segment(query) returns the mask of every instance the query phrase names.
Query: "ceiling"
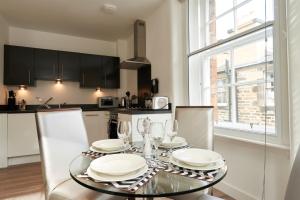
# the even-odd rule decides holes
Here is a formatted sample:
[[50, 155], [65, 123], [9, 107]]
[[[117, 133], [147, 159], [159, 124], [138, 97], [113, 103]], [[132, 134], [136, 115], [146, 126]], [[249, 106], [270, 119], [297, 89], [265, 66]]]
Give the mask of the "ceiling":
[[[59, 33], [77, 36], [100, 39], [107, 40], [114, 40], [126, 37], [132, 32], [133, 26], [133, 22], [138, 18], [142, 19], [150, 14], [161, 4], [163, 0], [20, 0], [0, 0], [0, 13], [8, 22], [11, 25], [23, 28]], [[103, 5], [106, 3], [116, 5], [118, 10], [113, 14], [108, 14], [103, 11]]]

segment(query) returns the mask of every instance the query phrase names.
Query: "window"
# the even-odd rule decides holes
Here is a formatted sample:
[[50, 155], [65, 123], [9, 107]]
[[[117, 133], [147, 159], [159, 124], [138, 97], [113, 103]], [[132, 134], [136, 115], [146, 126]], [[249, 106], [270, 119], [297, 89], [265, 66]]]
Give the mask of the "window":
[[274, 43], [274, 0], [230, 0], [189, 0], [189, 93], [190, 105], [213, 105], [215, 126], [219, 128], [231, 129], [245, 131], [248, 133], [264, 133], [266, 126], [268, 135], [276, 135], [275, 82], [275, 74], [276, 68], [273, 49]]

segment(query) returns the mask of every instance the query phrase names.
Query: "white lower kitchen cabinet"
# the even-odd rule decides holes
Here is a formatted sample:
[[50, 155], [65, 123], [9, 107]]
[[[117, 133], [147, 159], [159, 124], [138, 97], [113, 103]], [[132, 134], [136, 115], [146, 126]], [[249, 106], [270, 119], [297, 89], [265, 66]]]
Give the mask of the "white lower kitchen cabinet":
[[110, 115], [108, 111], [86, 111], [84, 112], [83, 113], [83, 117], [85, 124], [88, 137], [88, 140], [90, 144], [95, 141], [97, 140], [106, 139], [108, 138], [108, 125], [109, 117]]
[[37, 131], [35, 118], [35, 114], [33, 113], [18, 113], [16, 114], [8, 114], [7, 117], [7, 157], [18, 157], [23, 156], [34, 155], [39, 154], [39, 149]]
[[138, 133], [137, 126], [138, 119], [142, 118], [143, 119], [147, 118], [148, 117], [151, 121], [152, 122], [160, 122], [165, 123], [166, 121], [167, 120], [172, 118], [172, 114], [170, 113], [166, 113], [160, 114], [162, 113], [150, 114], [125, 114], [119, 113], [118, 116], [118, 120], [123, 121], [130, 121], [132, 126], [132, 141], [134, 142], [143, 140], [142, 136]]
[[0, 115], [0, 168], [3, 168], [7, 167], [7, 114], [5, 113], [1, 114]]

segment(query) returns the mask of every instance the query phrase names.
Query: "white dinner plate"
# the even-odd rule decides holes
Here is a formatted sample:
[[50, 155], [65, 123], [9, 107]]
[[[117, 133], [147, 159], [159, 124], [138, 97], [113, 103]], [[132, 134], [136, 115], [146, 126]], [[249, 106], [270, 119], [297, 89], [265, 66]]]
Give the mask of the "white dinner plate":
[[107, 175], [116, 176], [122, 176], [136, 171], [145, 167], [146, 163], [146, 160], [142, 157], [138, 155], [132, 154], [114, 154], [112, 155], [107, 155], [96, 159], [91, 162], [90, 167], [93, 171], [99, 173]]
[[162, 148], [175, 148], [185, 146], [187, 145], [187, 143], [185, 139], [181, 137], [175, 137], [172, 141], [171, 143], [171, 141], [169, 142], [164, 141], [160, 146]]
[[175, 159], [185, 163], [189, 165], [196, 166], [203, 166], [211, 164], [217, 162], [218, 160], [222, 160], [222, 156], [218, 153], [210, 150], [204, 149], [194, 148], [190, 148], [188, 149], [183, 149], [177, 150], [172, 153], [172, 155]]
[[148, 165], [145, 166], [145, 167], [129, 174], [128, 174], [121, 176], [112, 176], [104, 174], [94, 172], [90, 167], [87, 170], [87, 172], [88, 176], [98, 181], [109, 182], [119, 181], [123, 181], [133, 179], [143, 175], [148, 171]]
[[119, 139], [104, 139], [106, 140], [102, 140], [96, 141], [92, 143], [92, 147], [96, 148], [95, 149], [107, 151], [113, 151], [118, 150], [123, 148], [124, 144], [123, 140]]
[[172, 157], [171, 156], [170, 161], [171, 163], [177, 166], [188, 169], [195, 170], [200, 170], [204, 171], [215, 170], [221, 168], [225, 165], [225, 162], [223, 160], [219, 160], [216, 162], [208, 165], [202, 166], [192, 166], [185, 163], [179, 161]]
[[128, 146], [123, 146], [121, 149], [113, 150], [108, 151], [104, 150], [97, 149], [92, 146], [89, 148], [90, 150], [98, 153], [104, 153], [108, 154], [113, 153], [118, 153], [129, 149], [130, 147], [130, 145], [126, 145]]

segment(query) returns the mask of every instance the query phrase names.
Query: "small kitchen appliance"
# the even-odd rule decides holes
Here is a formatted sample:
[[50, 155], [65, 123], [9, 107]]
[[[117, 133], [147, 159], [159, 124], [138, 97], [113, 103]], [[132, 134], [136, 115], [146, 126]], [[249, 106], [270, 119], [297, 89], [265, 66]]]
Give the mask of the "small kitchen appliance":
[[15, 110], [17, 109], [16, 102], [16, 97], [15, 97], [16, 95], [14, 91], [12, 90], [9, 91], [9, 96], [7, 100], [8, 108], [8, 110]]
[[156, 97], [152, 97], [152, 109], [169, 109], [168, 106], [168, 97], [158, 96]]
[[107, 96], [103, 97], [99, 97], [98, 100], [98, 107], [101, 108], [111, 108], [118, 107], [119, 101], [118, 103], [118, 99], [119, 98], [110, 96]]

